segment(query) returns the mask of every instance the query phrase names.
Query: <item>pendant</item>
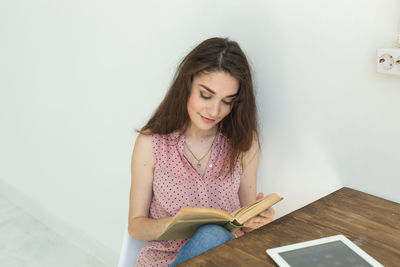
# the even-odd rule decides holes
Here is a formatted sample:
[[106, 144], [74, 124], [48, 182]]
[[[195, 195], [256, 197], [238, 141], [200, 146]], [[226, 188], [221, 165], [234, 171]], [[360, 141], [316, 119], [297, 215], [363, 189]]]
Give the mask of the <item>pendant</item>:
[[199, 162], [198, 161], [197, 165], [196, 165], [199, 170], [201, 167], [201, 163]]

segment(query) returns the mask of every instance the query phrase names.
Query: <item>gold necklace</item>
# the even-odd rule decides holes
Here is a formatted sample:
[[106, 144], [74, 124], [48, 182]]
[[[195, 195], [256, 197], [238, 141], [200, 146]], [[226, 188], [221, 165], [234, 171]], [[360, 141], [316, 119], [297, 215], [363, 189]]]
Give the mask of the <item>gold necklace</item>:
[[191, 150], [186, 142], [186, 139], [184, 143], [185, 144], [188, 150], [197, 162], [196, 166], [199, 170], [201, 167], [201, 160], [203, 160], [208, 153], [209, 153], [211, 149], [213, 144], [216, 137], [216, 135], [215, 135], [210, 147], [209, 148], [205, 154], [199, 159], [197, 158]]

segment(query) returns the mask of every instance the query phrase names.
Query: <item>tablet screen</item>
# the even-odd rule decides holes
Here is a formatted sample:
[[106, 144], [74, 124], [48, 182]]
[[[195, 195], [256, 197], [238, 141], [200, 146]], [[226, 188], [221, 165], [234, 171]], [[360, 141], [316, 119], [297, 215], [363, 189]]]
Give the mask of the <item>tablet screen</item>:
[[340, 241], [335, 241], [312, 246], [278, 253], [290, 266], [302, 267], [319, 266], [323, 267], [331, 266], [335, 266], [339, 267], [346, 266], [370, 267], [371, 265], [346, 245], [346, 244], [339, 240]]

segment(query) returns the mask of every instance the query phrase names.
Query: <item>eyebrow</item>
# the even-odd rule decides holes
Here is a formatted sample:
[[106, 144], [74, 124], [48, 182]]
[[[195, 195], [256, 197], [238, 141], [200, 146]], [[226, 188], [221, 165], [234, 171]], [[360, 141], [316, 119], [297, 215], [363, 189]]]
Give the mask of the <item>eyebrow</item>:
[[[217, 94], [212, 90], [206, 86], [202, 84], [199, 85], [202, 87], [212, 94], [216, 95], [214, 94]], [[234, 97], [238, 95], [238, 91], [237, 93], [231, 95], [225, 96], [229, 98]]]

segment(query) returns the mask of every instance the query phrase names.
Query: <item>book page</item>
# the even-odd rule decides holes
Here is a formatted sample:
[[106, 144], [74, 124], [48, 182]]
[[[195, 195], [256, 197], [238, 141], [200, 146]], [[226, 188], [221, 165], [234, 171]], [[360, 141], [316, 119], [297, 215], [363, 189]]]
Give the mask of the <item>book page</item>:
[[187, 207], [183, 207], [175, 216], [173, 221], [178, 220], [186, 220], [207, 219], [217, 219], [232, 220], [235, 218], [230, 214], [222, 210], [211, 208], [205, 208]]
[[242, 224], [266, 210], [282, 199], [280, 196], [274, 193], [272, 193], [268, 195], [242, 208], [237, 211], [233, 214], [232, 214], [238, 222]]
[[168, 225], [166, 230], [156, 239], [159, 240], [177, 239], [184, 238], [188, 238], [192, 236], [195, 232], [201, 225], [210, 224], [210, 223], [224, 225], [234, 219], [232, 215], [225, 211], [212, 208], [202, 208], [188, 207], [184, 207], [176, 214]]

